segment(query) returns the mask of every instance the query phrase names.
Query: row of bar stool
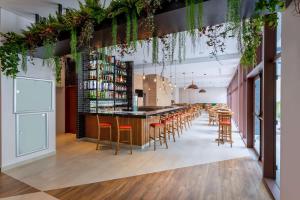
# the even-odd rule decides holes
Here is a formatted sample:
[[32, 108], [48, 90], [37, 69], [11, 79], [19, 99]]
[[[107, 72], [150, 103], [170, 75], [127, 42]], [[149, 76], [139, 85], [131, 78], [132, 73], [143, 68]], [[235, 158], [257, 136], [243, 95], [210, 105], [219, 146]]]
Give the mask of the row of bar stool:
[[[116, 145], [115, 154], [116, 156], [120, 150], [120, 143], [129, 143], [130, 145], [130, 152], [132, 155], [132, 126], [130, 125], [119, 125], [119, 117], [116, 117], [117, 131], [117, 141]], [[97, 143], [96, 150], [100, 150], [100, 147], [101, 129], [109, 129], [110, 137], [110, 141], [111, 147], [113, 150], [112, 139], [112, 123], [104, 122], [100, 122], [99, 117], [97, 114], [97, 122], [98, 138]], [[126, 134], [127, 132], [127, 136], [128, 140], [124, 141], [120, 141], [121, 135], [122, 134]]]
[[200, 116], [200, 109], [194, 106], [180, 111], [170, 113], [160, 116], [159, 122], [153, 123], [150, 124], [150, 132], [153, 130], [153, 135], [152, 137], [149, 133], [149, 146], [151, 146], [151, 141], [155, 142], [154, 143], [154, 152], [156, 149], [156, 142], [160, 141], [161, 146], [164, 142], [166, 147], [168, 150], [168, 140], [171, 140], [171, 136], [172, 134], [173, 141], [176, 142], [176, 133], [180, 139], [180, 134], [184, 133], [183, 132], [183, 129], [187, 130], [187, 128], [190, 128], [192, 124], [192, 120]]
[[[178, 139], [183, 132], [183, 129], [187, 130], [187, 128], [190, 128], [193, 120], [199, 116], [200, 116], [200, 109], [195, 106], [189, 108], [179, 111], [170, 113], [160, 116], [159, 122], [153, 123], [150, 124], [150, 132], [153, 128], [153, 136], [149, 135], [149, 146], [151, 146], [151, 141], [154, 141], [154, 150], [156, 150], [156, 142], [160, 142], [161, 146], [163, 142], [168, 150], [168, 140], [171, 140], [171, 134], [174, 142], [176, 142], [175, 136], [177, 132]], [[119, 125], [119, 117], [116, 117], [117, 131], [117, 141], [115, 151], [115, 155], [119, 154], [120, 148], [120, 143], [130, 143], [130, 154], [132, 154], [132, 125]], [[113, 149], [112, 138], [112, 123], [108, 122], [100, 122], [99, 116], [97, 114], [97, 122], [98, 138], [97, 142], [96, 151], [101, 149], [100, 143], [101, 133], [101, 129], [109, 129], [110, 143], [111, 148]], [[123, 134], [127, 134], [127, 141], [120, 141], [121, 135], [125, 135]]]

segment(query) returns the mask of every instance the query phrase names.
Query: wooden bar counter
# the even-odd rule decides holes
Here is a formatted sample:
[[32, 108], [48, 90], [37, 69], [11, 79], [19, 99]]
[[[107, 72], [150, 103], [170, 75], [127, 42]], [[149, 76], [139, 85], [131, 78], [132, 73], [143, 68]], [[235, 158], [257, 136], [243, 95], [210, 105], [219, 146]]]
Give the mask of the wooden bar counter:
[[[112, 123], [112, 138], [113, 142], [116, 142], [117, 133], [116, 120], [116, 116], [118, 116], [120, 125], [131, 125], [132, 127], [133, 141], [133, 145], [141, 147], [148, 143], [149, 139], [149, 124], [155, 122], [159, 122], [160, 116], [167, 113], [173, 112], [184, 109], [186, 107], [169, 107], [165, 108], [158, 108], [157, 110], [153, 110], [149, 109], [149, 111], [118, 111], [102, 112], [98, 113], [99, 118], [101, 122], [107, 122]], [[82, 127], [84, 133], [83, 137], [89, 139], [97, 139], [98, 135], [97, 128], [97, 113], [81, 113], [84, 117], [84, 127]], [[106, 129], [101, 129], [101, 140], [105, 140], [109, 141], [109, 131]], [[146, 108], [141, 110], [147, 110]], [[122, 140], [122, 133], [121, 138]]]

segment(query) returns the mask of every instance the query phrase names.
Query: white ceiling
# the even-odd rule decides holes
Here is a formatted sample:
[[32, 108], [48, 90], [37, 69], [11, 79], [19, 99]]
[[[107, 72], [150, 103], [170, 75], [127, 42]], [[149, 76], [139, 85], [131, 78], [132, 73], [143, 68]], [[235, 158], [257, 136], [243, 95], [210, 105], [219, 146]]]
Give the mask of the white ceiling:
[[[39, 14], [41, 16], [46, 17], [50, 14], [55, 14], [58, 8], [57, 4], [62, 4], [64, 9], [69, 8], [79, 8], [79, 7], [78, 1], [84, 2], [84, 0], [0, 0], [0, 7], [1, 7], [10, 11], [12, 11], [19, 15], [27, 18], [33, 21], [34, 21], [35, 18], [35, 14]], [[106, 6], [107, 4], [108, 6], [111, 0], [101, 0], [101, 2], [106, 2]]]
[[[237, 43], [235, 38], [226, 39], [226, 49], [224, 53], [220, 54], [218, 61], [210, 56], [211, 49], [206, 44], [207, 38], [202, 37], [196, 41], [196, 49], [192, 48], [191, 38], [187, 37], [186, 44], [186, 61], [182, 64], [176, 64], [166, 66], [164, 76], [170, 78], [170, 70], [172, 70], [172, 82], [177, 84], [178, 87], [184, 87], [192, 81], [192, 72], [194, 72], [193, 80], [201, 87], [227, 87], [236, 69], [239, 62], [239, 53], [237, 49]], [[62, 4], [64, 9], [67, 8], [78, 8], [78, 0], [0, 0], [0, 7], [13, 12], [34, 22], [34, 14], [38, 14], [45, 17], [56, 12], [58, 3]], [[155, 67], [151, 64], [152, 50], [150, 45], [149, 56], [147, 53], [147, 48], [145, 44], [143, 47], [139, 46], [136, 53], [130, 56], [126, 56], [118, 59], [134, 61], [135, 66], [135, 72], [142, 74], [143, 72], [143, 64], [145, 67], [145, 74], [151, 74], [155, 73]], [[162, 66], [157, 66], [156, 72], [161, 74]], [[175, 63], [178, 63], [177, 48], [175, 51]], [[107, 6], [111, 0], [106, 0], [106, 4]], [[186, 73], [185, 78], [185, 85], [184, 82], [184, 72]], [[160, 46], [160, 51], [159, 55], [162, 55]], [[176, 69], [176, 77], [175, 74], [175, 67]], [[104, 2], [105, 0], [100, 0]]]

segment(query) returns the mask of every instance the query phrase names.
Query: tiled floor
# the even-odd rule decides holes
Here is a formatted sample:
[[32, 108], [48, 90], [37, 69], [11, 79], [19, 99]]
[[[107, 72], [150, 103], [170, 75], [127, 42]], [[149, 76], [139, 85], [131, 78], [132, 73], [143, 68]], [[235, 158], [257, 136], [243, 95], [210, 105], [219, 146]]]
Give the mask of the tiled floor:
[[[208, 126], [207, 115], [203, 115], [198, 119], [193, 122], [192, 128], [184, 132], [182, 136], [175, 143], [171, 142], [168, 149], [161, 147], [154, 152], [152, 148], [147, 148], [143, 150], [135, 150], [131, 156], [126, 149], [121, 150], [121, 154], [117, 156], [113, 155], [113, 150], [95, 151], [95, 144], [82, 141], [76, 141], [74, 135], [69, 134], [63, 135], [59, 135], [57, 141], [57, 155], [17, 168], [5, 172], [5, 173], [21, 181], [42, 191], [57, 189], [92, 183], [141, 175], [192, 166], [201, 165], [214, 162], [242, 158], [249, 158], [253, 155], [250, 150], [246, 149], [238, 133], [234, 131], [233, 135], [234, 143], [231, 149], [229, 144], [219, 146], [214, 142], [217, 135], [217, 126]], [[224, 177], [216, 177], [221, 180]], [[237, 171], [242, 168], [236, 167]], [[36, 195], [45, 195], [43, 193]]]

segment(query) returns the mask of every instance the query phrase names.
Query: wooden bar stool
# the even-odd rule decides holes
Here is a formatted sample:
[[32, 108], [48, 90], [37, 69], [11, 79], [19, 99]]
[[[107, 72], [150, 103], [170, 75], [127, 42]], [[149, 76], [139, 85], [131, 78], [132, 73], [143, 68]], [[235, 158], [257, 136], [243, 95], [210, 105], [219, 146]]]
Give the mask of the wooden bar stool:
[[[115, 154], [116, 156], [118, 153], [120, 148], [119, 145], [120, 147], [120, 142], [123, 143], [129, 143], [130, 145], [130, 154], [132, 154], [132, 126], [130, 125], [120, 125], [119, 122], [119, 118], [117, 115], [116, 119], [117, 129], [117, 142]], [[127, 133], [128, 135], [128, 140], [122, 141], [120, 141], [121, 132], [123, 135], [123, 133]]]
[[97, 124], [98, 136], [97, 141], [96, 150], [100, 150], [101, 148], [100, 144], [101, 136], [101, 129], [109, 129], [109, 133], [110, 137], [111, 148], [113, 148], [112, 141], [112, 124], [107, 122], [100, 122], [99, 115], [97, 115]]
[[174, 143], [175, 141], [175, 133], [176, 132], [172, 131], [172, 123], [171, 119], [173, 119], [169, 116], [166, 116], [162, 117], [160, 121], [161, 121], [161, 122], [164, 126], [164, 130], [168, 136], [169, 141], [170, 140], [170, 136], [172, 133]]
[[231, 145], [232, 148], [232, 142], [233, 144], [232, 137], [232, 131], [231, 114], [219, 114], [219, 126], [218, 143], [218, 147], [221, 141], [221, 143], [229, 142]]
[[[149, 146], [151, 146], [151, 140], [155, 141], [154, 142], [154, 152], [156, 149], [156, 142], [158, 141], [157, 138], [159, 139], [161, 146], [162, 144], [161, 138], [162, 139], [163, 137], [167, 150], [168, 148], [167, 139], [167, 135], [166, 126], [162, 123], [151, 123], [150, 125], [150, 129], [153, 128], [154, 132], [154, 136], [152, 137], [150, 133], [149, 138]], [[156, 133], [158, 129], [158, 136]], [[161, 130], [162, 129], [165, 131], [161, 132]]]

